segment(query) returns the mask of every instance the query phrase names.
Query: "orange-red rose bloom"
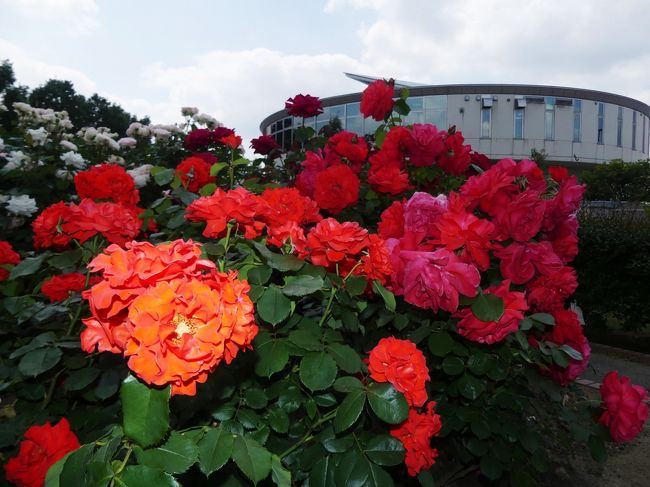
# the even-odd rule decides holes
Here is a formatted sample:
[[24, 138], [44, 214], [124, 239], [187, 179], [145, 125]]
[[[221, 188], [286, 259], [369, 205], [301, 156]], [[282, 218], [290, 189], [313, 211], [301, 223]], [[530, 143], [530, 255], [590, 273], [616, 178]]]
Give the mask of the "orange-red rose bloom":
[[368, 243], [367, 254], [360, 258], [361, 266], [357, 267], [355, 273], [364, 275], [370, 280], [377, 280], [384, 284], [392, 273], [391, 258], [389, 251], [384, 240], [379, 236], [375, 234], [368, 235]]
[[81, 332], [81, 349], [92, 353], [96, 348], [100, 351], [122, 352], [130, 332], [126, 322], [128, 308], [134, 299], [156, 283], [181, 278], [197, 278], [216, 267], [213, 262], [201, 259], [201, 246], [190, 241], [178, 240], [155, 246], [148, 242], [128, 242], [125, 249], [112, 244], [90, 262], [88, 266], [91, 272], [102, 272], [102, 280], [83, 293], [83, 297], [88, 300], [92, 316], [83, 320], [87, 328]]
[[80, 444], [76, 436], [71, 430], [67, 419], [63, 418], [53, 427], [48, 421], [42, 425], [30, 427], [24, 434], [24, 439], [20, 444], [18, 455], [10, 459], [4, 467], [7, 480], [19, 487], [40, 487], [44, 485], [46, 475], [49, 468], [68, 453], [79, 448]]
[[387, 82], [383, 80], [376, 80], [366, 88], [362, 94], [360, 105], [360, 110], [365, 118], [371, 117], [377, 121], [381, 121], [392, 112], [394, 101], [393, 102], [394, 90], [394, 80]]
[[216, 182], [216, 177], [210, 177], [210, 171], [211, 165], [201, 157], [193, 156], [185, 159], [177, 166], [175, 172], [179, 177], [184, 187], [186, 187], [188, 191], [194, 192], [198, 192], [204, 185]]
[[309, 233], [307, 237], [306, 248], [310, 260], [313, 264], [325, 267], [332, 272], [338, 263], [340, 274], [345, 274], [357, 264], [359, 255], [366, 249], [369, 243], [367, 231], [354, 222], [345, 222], [341, 223], [332, 218], [327, 218], [318, 223]]
[[[20, 262], [20, 255], [14, 251], [10, 243], [5, 241], [0, 241], [0, 266], [4, 264], [10, 264], [15, 265]], [[0, 281], [4, 281], [9, 277], [10, 273], [7, 269], [0, 267]]]
[[41, 288], [41, 292], [46, 295], [51, 302], [58, 302], [67, 299], [71, 293], [82, 291], [85, 286], [86, 278], [83, 274], [76, 272], [53, 276], [44, 282]]
[[79, 172], [74, 179], [76, 191], [80, 198], [90, 198], [96, 200], [106, 200], [127, 205], [135, 205], [139, 202], [140, 196], [133, 179], [124, 168], [118, 165], [106, 163], [94, 166], [88, 170]]
[[66, 215], [67, 221], [63, 222], [62, 227], [63, 232], [82, 243], [88, 240], [99, 233], [103, 235], [109, 242], [122, 245], [136, 237], [140, 232], [142, 221], [137, 218], [132, 209], [121, 204], [109, 202], [96, 203], [91, 199], [84, 199], [78, 204], [70, 204]]
[[398, 391], [403, 393], [409, 405], [419, 407], [427, 401], [427, 394], [425, 388], [425, 382], [430, 380], [428, 369], [424, 355], [411, 340], [402, 340], [391, 336], [380, 340], [370, 353], [368, 370], [372, 379], [378, 382], [390, 382]]
[[32, 224], [34, 245], [36, 249], [53, 247], [57, 249], [63, 249], [70, 243], [71, 237], [63, 232], [61, 228], [61, 224], [68, 219], [68, 207], [62, 200], [43, 210], [40, 215], [36, 218]]
[[205, 382], [208, 376], [223, 359], [230, 363], [240, 348], [248, 348], [257, 331], [253, 316], [253, 305], [246, 293], [248, 286], [223, 276], [213, 281], [219, 287], [213, 287], [196, 279], [177, 279], [167, 282], [160, 282], [133, 300], [129, 308], [128, 322], [133, 331], [126, 344], [124, 355], [129, 357], [128, 365], [141, 379], [150, 384], [161, 385], [172, 384], [172, 394], [196, 395], [196, 384]]
[[421, 470], [427, 470], [434, 464], [438, 454], [437, 449], [432, 448], [430, 442], [432, 437], [436, 436], [439, 432], [442, 426], [440, 416], [434, 412], [435, 402], [431, 401], [427, 405], [425, 413], [419, 413], [414, 409], [410, 407], [408, 419], [397, 428], [391, 430], [390, 434], [394, 437], [398, 438], [403, 444], [406, 450], [405, 461], [409, 475], [416, 476]]
[[342, 164], [338, 164], [327, 168], [316, 175], [314, 187], [314, 197], [319, 207], [328, 210], [334, 214], [338, 214], [345, 208], [358, 202], [360, 182], [359, 178], [350, 167]]

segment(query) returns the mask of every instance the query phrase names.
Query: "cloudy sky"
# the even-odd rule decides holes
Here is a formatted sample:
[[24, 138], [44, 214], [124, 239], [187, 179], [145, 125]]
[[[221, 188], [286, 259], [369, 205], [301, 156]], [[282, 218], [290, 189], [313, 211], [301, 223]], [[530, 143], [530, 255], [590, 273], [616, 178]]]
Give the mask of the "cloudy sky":
[[197, 106], [249, 139], [258, 135], [258, 124], [265, 116], [283, 107], [285, 99], [301, 92], [323, 97], [361, 90], [363, 86], [342, 76], [344, 71], [435, 84], [462, 83], [513, 83], [561, 85], [615, 92], [650, 103], [650, 48], [647, 40], [650, 0], [389, 0], [183, 0], [0, 0], [0, 59], [11, 59], [19, 82], [34, 87], [51, 78], [70, 79], [82, 94], [99, 93], [139, 116], [149, 115], [157, 123], [179, 122], [181, 106]]

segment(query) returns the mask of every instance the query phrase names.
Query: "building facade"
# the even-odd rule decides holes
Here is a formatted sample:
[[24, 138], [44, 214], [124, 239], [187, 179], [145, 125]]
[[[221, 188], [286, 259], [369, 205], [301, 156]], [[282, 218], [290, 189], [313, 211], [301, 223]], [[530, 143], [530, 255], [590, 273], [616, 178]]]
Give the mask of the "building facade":
[[[512, 158], [517, 159], [530, 158], [532, 150], [544, 151], [549, 161], [581, 165], [601, 163], [615, 159], [634, 161], [648, 158], [650, 140], [650, 106], [632, 98], [599, 91], [551, 86], [486, 84], [425, 86], [397, 81], [396, 88], [408, 87], [410, 95], [407, 101], [412, 111], [405, 119], [405, 123], [430, 123], [445, 129], [453, 125], [464, 134], [466, 144], [493, 159]], [[380, 123], [370, 119], [364, 119], [359, 110], [361, 92], [322, 99], [324, 113], [303, 122], [318, 131], [332, 119], [338, 118], [344, 130], [362, 134], [372, 134]], [[279, 144], [287, 147], [292, 143], [293, 130], [303, 123], [302, 119], [289, 116], [283, 109], [267, 117], [261, 124], [262, 133], [275, 136]], [[347, 75], [368, 84], [376, 79], [355, 75]]]

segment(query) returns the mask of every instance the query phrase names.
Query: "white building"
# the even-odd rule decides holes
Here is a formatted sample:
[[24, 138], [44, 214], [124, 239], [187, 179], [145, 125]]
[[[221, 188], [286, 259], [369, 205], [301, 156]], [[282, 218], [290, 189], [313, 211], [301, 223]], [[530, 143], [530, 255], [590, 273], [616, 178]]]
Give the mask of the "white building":
[[[466, 144], [493, 159], [511, 158], [518, 159], [529, 158], [533, 149], [546, 152], [548, 161], [588, 164], [600, 163], [616, 159], [634, 161], [648, 158], [650, 126], [650, 106], [632, 98], [594, 90], [551, 86], [482, 84], [460, 85], [422, 85], [398, 81], [395, 88], [408, 87], [410, 94], [408, 101], [411, 111], [405, 123], [430, 123], [442, 128], [454, 126], [464, 134]], [[363, 134], [373, 133], [379, 123], [371, 119], [364, 119], [359, 111], [360, 92], [322, 99], [324, 113], [304, 122], [318, 130], [334, 118], [338, 118], [345, 130]], [[265, 118], [260, 127], [264, 134], [274, 135], [279, 143], [285, 147], [290, 146], [294, 129], [302, 124], [302, 119], [289, 116], [283, 109]], [[365, 84], [377, 79], [357, 75], [347, 75]]]

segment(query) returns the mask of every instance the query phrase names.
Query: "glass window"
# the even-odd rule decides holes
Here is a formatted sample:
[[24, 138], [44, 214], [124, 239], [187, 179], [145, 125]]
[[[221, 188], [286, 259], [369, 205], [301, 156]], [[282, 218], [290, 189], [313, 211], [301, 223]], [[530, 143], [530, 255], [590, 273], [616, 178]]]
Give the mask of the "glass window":
[[617, 146], [622, 146], [622, 142], [623, 120], [623, 107], [618, 107], [617, 128]]
[[603, 145], [604, 129], [604, 120], [605, 118], [604, 103], [598, 103], [598, 117], [597, 140], [597, 144]]
[[516, 108], [514, 111], [514, 139], [523, 139], [524, 129], [524, 109], [520, 108]]
[[555, 126], [554, 128], [555, 102], [555, 97], [545, 97], [545, 113], [544, 117], [545, 137], [546, 140], [554, 140], [554, 134]]
[[573, 105], [574, 107], [573, 117], [574, 115], [573, 124], [573, 142], [580, 142], [581, 138], [581, 99], [574, 99]]
[[358, 102], [354, 103], [350, 103], [346, 104], [346, 114], [348, 117], [353, 116], [360, 116], [360, 104], [361, 103]]
[[330, 119], [337, 118], [338, 118], [342, 120], [345, 118], [345, 105], [338, 105], [340, 106], [335, 106], [329, 107]]
[[643, 123], [642, 129], [643, 127], [642, 136], [642, 152], [646, 153], [646, 117], [644, 116], [642, 117]]
[[358, 134], [363, 134], [363, 121], [361, 117], [349, 117], [349, 115], [346, 119], [345, 130]]
[[491, 138], [491, 108], [481, 108], [481, 127], [480, 138]]
[[429, 123], [436, 126], [440, 130], [447, 130], [447, 111], [437, 110], [426, 110], [424, 115], [424, 119], [425, 123]]
[[632, 127], [632, 150], [636, 150], [636, 142], [637, 122], [637, 112], [633, 110]]
[[424, 108], [426, 109], [443, 110], [447, 110], [447, 95], [433, 95], [424, 97]]
[[413, 112], [414, 111], [422, 111], [424, 106], [424, 102], [423, 97], [409, 97], [407, 101], [407, 103]]
[[292, 127], [292, 117], [288, 117], [283, 120], [283, 124], [284, 128]]

